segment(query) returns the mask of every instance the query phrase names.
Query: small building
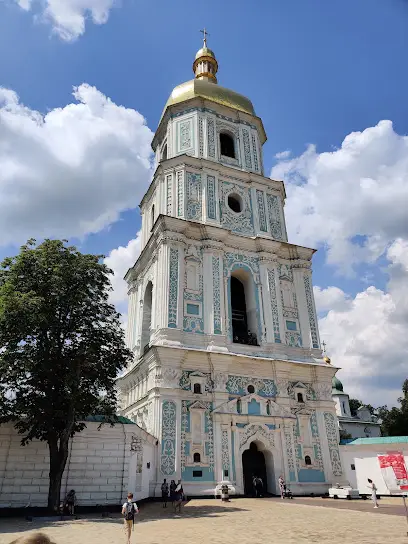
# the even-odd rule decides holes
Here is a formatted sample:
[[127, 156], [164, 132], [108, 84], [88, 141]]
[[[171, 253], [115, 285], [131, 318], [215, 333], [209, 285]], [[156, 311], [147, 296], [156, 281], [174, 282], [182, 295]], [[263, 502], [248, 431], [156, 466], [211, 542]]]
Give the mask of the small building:
[[376, 417], [372, 415], [367, 407], [361, 406], [357, 411], [357, 415], [352, 415], [349, 402], [349, 396], [344, 390], [342, 382], [335, 376], [332, 380], [332, 397], [335, 404], [339, 427], [340, 437], [349, 438], [360, 438], [381, 437], [381, 426]]
[[396, 454], [402, 454], [406, 467], [408, 460], [408, 436], [401, 436], [399, 437], [384, 437], [362, 438], [351, 440], [342, 440], [340, 444], [340, 451], [345, 474], [349, 483], [353, 488], [358, 489], [360, 494], [365, 495], [371, 494], [368, 485], [368, 478], [372, 479], [377, 488], [377, 493], [380, 495], [402, 494], [400, 493], [391, 493], [387, 486], [383, 476], [378, 457], [379, 455]]

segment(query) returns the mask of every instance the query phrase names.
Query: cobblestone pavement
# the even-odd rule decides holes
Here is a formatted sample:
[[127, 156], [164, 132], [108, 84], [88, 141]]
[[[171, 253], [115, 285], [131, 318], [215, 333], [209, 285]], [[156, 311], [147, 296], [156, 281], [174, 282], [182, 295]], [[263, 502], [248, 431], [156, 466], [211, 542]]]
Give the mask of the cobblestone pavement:
[[[391, 544], [407, 544], [407, 525], [404, 515], [384, 511], [399, 507], [387, 504], [374, 511], [368, 501], [335, 501], [327, 499], [296, 499], [292, 500], [266, 499], [236, 499], [228, 503], [212, 500], [191, 500], [182, 510], [181, 515], [175, 515], [171, 508], [163, 509], [158, 503], [142, 505], [132, 537], [132, 544], [280, 544], [341, 542], [341, 544], [377, 544], [387, 542]], [[0, 544], [8, 544], [17, 537], [36, 530], [41, 530], [50, 536], [56, 544], [125, 544], [123, 522], [118, 514], [111, 518], [103, 518], [100, 514], [70, 522], [29, 522], [20, 519], [0, 520]]]

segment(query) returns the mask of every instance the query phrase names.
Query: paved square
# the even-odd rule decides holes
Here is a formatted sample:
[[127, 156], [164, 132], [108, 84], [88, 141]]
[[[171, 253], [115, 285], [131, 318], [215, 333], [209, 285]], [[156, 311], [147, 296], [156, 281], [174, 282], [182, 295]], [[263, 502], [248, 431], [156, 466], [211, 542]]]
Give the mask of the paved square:
[[[385, 501], [376, 512], [368, 501], [351, 502], [316, 499], [303, 499], [288, 501], [268, 499], [238, 499], [226, 504], [213, 500], [192, 500], [183, 508], [181, 516], [175, 515], [170, 507], [164, 511], [159, 503], [142, 505], [132, 539], [133, 544], [252, 544], [279, 543], [286, 544], [338, 542], [342, 544], [374, 544], [379, 543], [400, 544], [408, 542], [406, 521], [399, 503], [397, 507]], [[99, 515], [70, 522], [38, 522], [32, 523], [22, 520], [0, 520], [0, 544], [7, 544], [28, 531], [41, 530], [50, 536], [56, 544], [110, 544], [125, 543], [122, 519], [118, 516], [103, 518]]]

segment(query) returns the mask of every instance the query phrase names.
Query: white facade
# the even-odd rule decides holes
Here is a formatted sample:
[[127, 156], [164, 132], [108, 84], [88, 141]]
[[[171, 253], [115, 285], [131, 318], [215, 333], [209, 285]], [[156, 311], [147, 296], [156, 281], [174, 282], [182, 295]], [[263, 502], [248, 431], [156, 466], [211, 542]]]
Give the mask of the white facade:
[[[340, 446], [341, 455], [346, 478], [352, 487], [359, 490], [359, 494], [369, 495], [370, 491], [368, 487], [368, 478], [372, 479], [376, 486], [378, 495], [389, 495], [391, 494], [385, 483], [380, 467], [378, 459], [378, 455], [384, 455], [390, 452], [401, 452], [404, 457], [406, 466], [408, 466], [408, 437], [382, 437], [378, 438], [368, 438], [358, 439], [351, 443]], [[401, 493], [392, 493], [395, 494], [403, 494]]]
[[[211, 83], [195, 87], [188, 82], [189, 94], [177, 103], [169, 101], [153, 141], [158, 165], [152, 182], [141, 203], [142, 223], [142, 253], [126, 276], [129, 287], [129, 315], [127, 341], [135, 359], [119, 382], [122, 413], [159, 438], [159, 458], [156, 493], [163, 478], [182, 479], [187, 495], [208, 494], [220, 480], [231, 479], [239, 493], [247, 492], [254, 459], [262, 459], [262, 475], [270, 492], [275, 492], [277, 479], [282, 473], [294, 493], [325, 492], [333, 481], [341, 480], [343, 475], [338, 446], [338, 425], [331, 393], [331, 381], [336, 370], [322, 358], [313, 293], [311, 266], [313, 250], [288, 243], [284, 215], [285, 190], [283, 183], [264, 177], [261, 145], [266, 141], [262, 121], [253, 113], [249, 100], [223, 88], [211, 94]], [[205, 48], [197, 55], [195, 66], [203, 58], [216, 74], [216, 62], [211, 51]]]
[[335, 404], [339, 427], [340, 437], [357, 438], [381, 437], [381, 425], [376, 417], [372, 415], [367, 407], [363, 406], [359, 407], [356, 415], [352, 415], [349, 402], [349, 395], [343, 391], [343, 385], [336, 376], [332, 381], [332, 397]]
[[[113, 427], [107, 423], [100, 428], [100, 422], [86, 422], [87, 428], [73, 437], [70, 443], [69, 455], [62, 479], [61, 501], [70, 489], [75, 489], [79, 506], [122, 504], [128, 492], [133, 492], [136, 501], [153, 495], [156, 476], [156, 460], [157, 452], [156, 439], [135, 425], [119, 423]], [[46, 443], [35, 439], [26, 446], [21, 446], [21, 437], [11, 424], [0, 425], [0, 508], [37, 507], [47, 507], [49, 476], [49, 451]]]

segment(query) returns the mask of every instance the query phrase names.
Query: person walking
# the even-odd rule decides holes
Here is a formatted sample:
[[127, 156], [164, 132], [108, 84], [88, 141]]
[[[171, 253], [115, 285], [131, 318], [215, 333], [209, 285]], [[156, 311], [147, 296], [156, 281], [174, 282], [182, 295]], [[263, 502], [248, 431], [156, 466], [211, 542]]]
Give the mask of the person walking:
[[162, 498], [162, 502], [163, 502], [162, 506], [163, 508], [167, 508], [167, 504], [169, 493], [169, 486], [165, 478], [161, 486]]
[[181, 480], [178, 480], [178, 482], [177, 486], [175, 490], [174, 506], [174, 510], [176, 514], [178, 508], [179, 513], [181, 513], [181, 509], [182, 503], [184, 499], [184, 493], [182, 485]]
[[177, 485], [176, 486], [175, 480], [171, 480], [170, 487], [170, 502], [173, 503], [174, 503], [175, 497], [175, 492]]
[[285, 481], [282, 474], [279, 478], [278, 481], [278, 483], [281, 496], [281, 499], [284, 499], [285, 495], [286, 487]]
[[130, 544], [131, 534], [134, 527], [134, 519], [135, 515], [139, 512], [137, 505], [133, 500], [133, 493], [128, 493], [127, 500], [122, 507], [122, 514], [124, 517], [124, 522], [125, 532], [127, 540], [127, 544]]
[[367, 486], [370, 490], [371, 488], [371, 497], [374, 504], [374, 508], [378, 508], [377, 491], [376, 485], [374, 483], [371, 479], [368, 479], [368, 481], [369, 485]]

